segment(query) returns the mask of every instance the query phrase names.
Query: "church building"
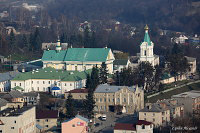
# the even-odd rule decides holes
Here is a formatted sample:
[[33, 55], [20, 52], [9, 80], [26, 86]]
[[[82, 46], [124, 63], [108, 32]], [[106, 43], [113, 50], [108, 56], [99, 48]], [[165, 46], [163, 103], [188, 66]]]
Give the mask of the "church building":
[[148, 63], [152, 64], [153, 67], [157, 65], [159, 65], [159, 56], [154, 54], [153, 50], [154, 46], [154, 44], [150, 39], [148, 32], [149, 31], [149, 27], [146, 25], [144, 29], [145, 29], [145, 32], [144, 41], [141, 43], [140, 48], [139, 60], [138, 63], [143, 62], [150, 62]]
[[51, 67], [59, 70], [78, 71], [82, 71], [90, 69], [92, 69], [94, 65], [100, 68], [102, 63], [103, 63], [104, 61], [107, 66], [108, 73], [113, 73], [113, 62], [115, 59], [113, 54], [110, 48], [104, 47], [106, 48], [69, 48], [66, 50], [62, 50], [60, 41], [58, 40], [56, 48], [56, 50], [45, 50], [42, 57], [43, 65], [44, 68], [49, 67]]

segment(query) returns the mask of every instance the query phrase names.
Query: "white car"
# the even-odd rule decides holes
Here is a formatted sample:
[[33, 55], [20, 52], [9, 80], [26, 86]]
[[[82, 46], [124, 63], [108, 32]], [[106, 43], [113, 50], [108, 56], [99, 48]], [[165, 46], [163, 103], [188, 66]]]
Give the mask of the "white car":
[[106, 115], [105, 114], [101, 116], [101, 120], [106, 121]]

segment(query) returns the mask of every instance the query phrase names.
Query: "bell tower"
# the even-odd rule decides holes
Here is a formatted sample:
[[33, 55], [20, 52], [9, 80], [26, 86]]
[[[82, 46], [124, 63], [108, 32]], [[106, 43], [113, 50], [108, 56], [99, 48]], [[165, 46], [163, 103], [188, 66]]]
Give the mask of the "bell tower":
[[154, 45], [152, 41], [151, 41], [148, 33], [149, 29], [148, 25], [147, 24], [144, 28], [145, 31], [144, 40], [141, 44], [140, 47], [140, 53], [139, 62], [147, 62], [147, 61], [152, 64], [153, 67], [154, 65], [154, 54], [153, 49]]

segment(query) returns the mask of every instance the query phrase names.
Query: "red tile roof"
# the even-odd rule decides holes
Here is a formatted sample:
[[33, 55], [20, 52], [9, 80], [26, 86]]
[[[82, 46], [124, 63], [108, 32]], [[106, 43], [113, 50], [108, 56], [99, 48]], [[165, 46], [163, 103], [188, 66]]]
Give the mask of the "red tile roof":
[[57, 110], [37, 110], [36, 113], [36, 119], [46, 119], [48, 118], [53, 119], [51, 118], [55, 119], [59, 117], [58, 112]]
[[153, 123], [143, 120], [138, 120], [137, 125], [149, 125]]
[[88, 90], [86, 89], [76, 89], [72, 90], [65, 93], [88, 93]]
[[116, 123], [114, 129], [117, 130], [127, 130], [136, 131], [135, 125], [134, 124], [120, 123]]

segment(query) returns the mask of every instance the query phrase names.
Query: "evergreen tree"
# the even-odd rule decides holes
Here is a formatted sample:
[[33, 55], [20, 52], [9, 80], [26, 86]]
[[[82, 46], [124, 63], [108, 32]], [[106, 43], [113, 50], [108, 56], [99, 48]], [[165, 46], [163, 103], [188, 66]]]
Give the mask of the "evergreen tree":
[[67, 118], [71, 118], [75, 116], [75, 112], [73, 102], [73, 98], [70, 92], [69, 94], [66, 101], [66, 116]]
[[60, 42], [63, 43], [69, 42], [68, 41], [67, 34], [65, 33], [63, 33], [60, 38]]
[[94, 92], [95, 88], [99, 85], [99, 69], [97, 67], [93, 67], [91, 74], [91, 87], [93, 90]]
[[23, 34], [22, 38], [23, 44], [23, 46], [28, 47], [29, 47], [28, 41], [26, 35]]
[[16, 42], [15, 36], [13, 30], [13, 28], [10, 33], [9, 39], [11, 48], [13, 49], [14, 46], [15, 48], [15, 40]]
[[99, 74], [100, 82], [102, 84], [107, 83], [107, 79], [108, 75], [107, 64], [106, 66], [105, 62], [103, 62], [100, 69], [100, 74], [99, 72], [100, 76]]
[[91, 38], [90, 34], [89, 27], [87, 26], [84, 31], [84, 46], [87, 47], [91, 47]]
[[95, 106], [94, 93], [93, 89], [89, 88], [88, 91], [88, 95], [86, 96], [86, 100], [84, 101], [85, 113], [89, 119], [93, 118], [94, 116], [94, 108]]
[[35, 50], [40, 50], [41, 46], [42, 43], [41, 38], [39, 31], [39, 30], [37, 27], [34, 34], [34, 46]]
[[87, 74], [86, 83], [86, 87], [87, 89], [91, 88], [91, 79], [90, 74]]
[[29, 51], [30, 49], [33, 53], [34, 45], [34, 37], [32, 33], [31, 33], [29, 37]]

